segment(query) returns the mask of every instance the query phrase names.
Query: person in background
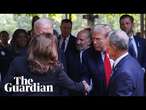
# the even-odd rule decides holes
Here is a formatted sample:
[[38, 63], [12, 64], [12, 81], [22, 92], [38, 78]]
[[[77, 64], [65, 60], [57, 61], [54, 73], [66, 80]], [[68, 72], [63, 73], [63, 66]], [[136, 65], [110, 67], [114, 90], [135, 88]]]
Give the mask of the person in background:
[[8, 70], [10, 62], [12, 61], [13, 57], [12, 50], [11, 52], [10, 45], [8, 43], [9, 37], [9, 33], [6, 31], [1, 31], [0, 34], [0, 80], [1, 78], [0, 82], [2, 82]]
[[[135, 36], [133, 31], [134, 25], [134, 18], [132, 16], [128, 15], [123, 15], [121, 16], [119, 21], [121, 30], [122, 30], [127, 33], [128, 37], [129, 37], [128, 50], [129, 54], [134, 57], [134, 58], [138, 60], [138, 61], [141, 65], [144, 72], [145, 74], [146, 72], [146, 50], [145, 52], [146, 48], [146, 40], [142, 38], [140, 37], [142, 36]], [[144, 77], [145, 83], [145, 90], [146, 88], [146, 76]], [[145, 92], [146, 94], [146, 89]]]
[[14, 33], [13, 34], [12, 39], [10, 43], [11, 47], [12, 50], [14, 55], [13, 54], [14, 58], [17, 56], [22, 56], [20, 55], [24, 56], [23, 55], [25, 56], [27, 51], [28, 43], [28, 35], [26, 31], [27, 30], [21, 29], [16, 29]]
[[139, 37], [143, 38], [142, 32], [136, 32], [135, 36], [139, 36]]
[[50, 19], [46, 18], [41, 18], [37, 20], [34, 24], [34, 32], [32, 36], [33, 39], [36, 35], [38, 35], [43, 33], [46, 34], [44, 33], [48, 33], [52, 34], [55, 39], [57, 44], [57, 48], [59, 53], [59, 60], [60, 58], [60, 53], [58, 45], [58, 41], [57, 37], [58, 33], [57, 32], [53, 27], [53, 23]]
[[59, 49], [60, 57], [60, 61], [63, 63], [65, 71], [67, 71], [67, 64], [66, 64], [70, 55], [71, 55], [71, 51], [75, 49], [76, 41], [75, 35], [74, 37], [71, 33], [72, 27], [72, 21], [68, 19], [63, 19], [61, 22], [60, 31], [61, 29], [61, 35], [59, 37], [58, 41]]
[[[79, 31], [77, 35], [76, 46], [75, 50], [73, 51], [71, 51], [71, 53], [67, 61], [67, 71], [68, 75], [72, 80], [77, 81], [82, 81], [84, 77], [84, 70], [82, 66], [82, 55], [86, 49], [90, 48], [92, 42], [91, 39], [91, 31], [84, 29], [80, 31]], [[80, 96], [85, 95], [78, 92], [70, 90], [69, 93], [70, 96]]]
[[44, 33], [51, 33], [53, 35], [54, 34], [53, 31], [53, 24], [51, 20], [46, 18], [41, 18], [37, 20], [34, 24], [34, 33], [33, 34], [34, 36], [37, 35]]
[[28, 31], [29, 41], [30, 41], [32, 36], [34, 32], [34, 23], [39, 19], [41, 18], [38, 16], [33, 16], [32, 19], [32, 26], [31, 24], [32, 28], [32, 29]]
[[6, 31], [1, 31], [0, 34], [0, 47], [9, 47], [8, 40], [9, 42], [9, 33]]
[[143, 68], [144, 72], [146, 68], [146, 54], [144, 50], [146, 49], [146, 41], [142, 38], [139, 36], [135, 36], [133, 31], [134, 23], [134, 18], [132, 16], [128, 15], [123, 15], [121, 16], [119, 21], [121, 30], [122, 30], [127, 33], [128, 37], [129, 37], [129, 41], [130, 41], [128, 45], [129, 45], [129, 49], [128, 50], [131, 56], [134, 56], [132, 57], [136, 58]]

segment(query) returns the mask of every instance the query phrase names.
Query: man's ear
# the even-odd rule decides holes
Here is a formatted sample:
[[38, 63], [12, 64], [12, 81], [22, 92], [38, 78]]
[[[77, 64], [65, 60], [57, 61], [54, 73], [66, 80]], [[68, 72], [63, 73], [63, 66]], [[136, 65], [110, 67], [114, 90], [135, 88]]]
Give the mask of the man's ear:
[[111, 45], [111, 46], [115, 52], [116, 50], [117, 52], [117, 49], [115, 45]]

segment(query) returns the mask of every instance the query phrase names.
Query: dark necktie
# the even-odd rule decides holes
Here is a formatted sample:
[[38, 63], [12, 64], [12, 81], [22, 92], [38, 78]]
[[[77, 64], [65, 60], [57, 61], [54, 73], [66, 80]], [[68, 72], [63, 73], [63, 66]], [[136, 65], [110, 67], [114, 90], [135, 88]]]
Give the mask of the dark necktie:
[[67, 39], [64, 38], [61, 46], [61, 49], [64, 53], [65, 49], [65, 40]]
[[82, 55], [84, 50], [81, 50], [80, 53], [80, 63], [82, 63]]
[[65, 39], [63, 39], [63, 41], [61, 45], [61, 52], [60, 50], [61, 54], [61, 63], [63, 64], [65, 72], [66, 70], [66, 66], [65, 53]]
[[129, 38], [128, 51], [130, 54], [132, 56], [136, 58], [136, 53], [132, 42], [132, 38]]
[[106, 80], [106, 87], [108, 87], [109, 82], [112, 71], [111, 64], [110, 63], [110, 59], [108, 55], [108, 52], [106, 50], [105, 54], [104, 63], [104, 67]]

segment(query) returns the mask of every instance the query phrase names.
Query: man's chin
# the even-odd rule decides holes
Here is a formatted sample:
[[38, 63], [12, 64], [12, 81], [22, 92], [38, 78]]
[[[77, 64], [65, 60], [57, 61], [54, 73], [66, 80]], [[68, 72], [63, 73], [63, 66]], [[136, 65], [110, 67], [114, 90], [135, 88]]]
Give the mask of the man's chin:
[[81, 51], [81, 48], [77, 46], [76, 45], [76, 49], [79, 51]]
[[95, 48], [96, 51], [101, 52], [102, 50], [103, 49], [97, 48]]

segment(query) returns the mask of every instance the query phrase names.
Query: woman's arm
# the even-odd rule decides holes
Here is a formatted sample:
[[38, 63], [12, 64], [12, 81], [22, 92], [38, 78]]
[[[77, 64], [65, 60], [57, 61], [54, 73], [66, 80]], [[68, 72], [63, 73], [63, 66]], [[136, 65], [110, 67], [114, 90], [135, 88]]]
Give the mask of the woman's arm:
[[62, 86], [68, 89], [75, 90], [75, 91], [84, 92], [85, 90], [84, 86], [82, 82], [76, 82], [70, 79], [66, 73], [62, 70], [61, 69], [58, 73], [58, 80], [57, 81], [58, 85]]

